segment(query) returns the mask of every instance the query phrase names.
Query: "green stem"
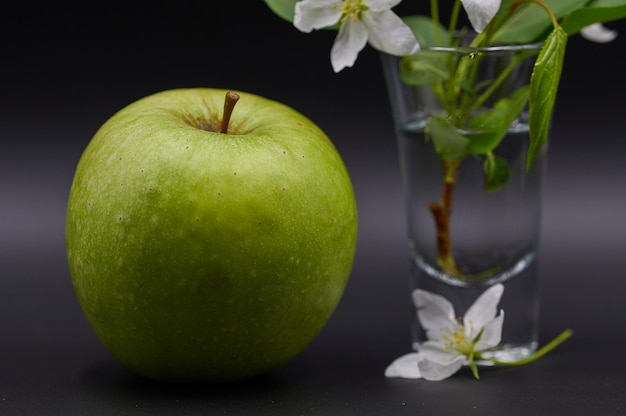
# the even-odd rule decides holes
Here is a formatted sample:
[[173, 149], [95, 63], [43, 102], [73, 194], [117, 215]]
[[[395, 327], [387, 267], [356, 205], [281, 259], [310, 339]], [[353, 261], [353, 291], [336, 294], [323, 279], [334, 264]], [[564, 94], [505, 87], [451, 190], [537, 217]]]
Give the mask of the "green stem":
[[[435, 25], [439, 25], [440, 23], [439, 9], [438, 4], [438, 0], [431, 0], [430, 3], [431, 17]], [[442, 41], [443, 40], [439, 38], [439, 31], [435, 31], [436, 41], [436, 45], [440, 45]]]
[[517, 60], [513, 60], [498, 76], [482, 94], [475, 100], [471, 106], [467, 108], [463, 115], [463, 119], [468, 117], [481, 106], [506, 79], [513, 70], [519, 63]]
[[525, 3], [534, 3], [538, 5], [544, 9], [548, 14], [549, 15], [553, 25], [555, 28], [559, 27], [559, 23], [558, 20], [551, 9], [544, 1], [540, 0], [519, 0], [521, 1], [514, 2], [514, 7], [516, 7], [520, 4]]
[[478, 359], [484, 359], [492, 362], [497, 365], [508, 366], [519, 366], [531, 363], [537, 360], [547, 354], [573, 335], [573, 331], [571, 329], [567, 329], [549, 343], [540, 349], [530, 356], [526, 358], [516, 361], [509, 362], [496, 360], [497, 359], [484, 358], [479, 355]]
[[453, 45], [456, 34], [456, 30], [461, 7], [461, 0], [455, 0], [451, 14], [449, 25], [449, 45]]
[[[464, 126], [466, 119], [471, 113], [463, 110], [469, 105], [468, 101], [474, 97], [470, 94], [468, 94], [458, 87], [465, 79], [470, 85], [474, 84], [480, 66], [479, 61], [482, 57], [480, 53], [463, 55], [457, 62], [457, 54], [451, 54], [450, 59], [450, 73], [451, 73], [449, 90], [453, 92], [449, 98], [448, 110], [450, 115], [456, 115], [459, 117], [454, 119], [455, 124], [458, 128]], [[484, 38], [484, 34], [482, 33], [474, 37], [469, 46], [472, 48], [478, 48]]]
[[474, 358], [476, 354], [472, 352], [469, 357], [469, 366], [475, 379], [478, 380], [480, 379], [479, 374], [478, 367]]

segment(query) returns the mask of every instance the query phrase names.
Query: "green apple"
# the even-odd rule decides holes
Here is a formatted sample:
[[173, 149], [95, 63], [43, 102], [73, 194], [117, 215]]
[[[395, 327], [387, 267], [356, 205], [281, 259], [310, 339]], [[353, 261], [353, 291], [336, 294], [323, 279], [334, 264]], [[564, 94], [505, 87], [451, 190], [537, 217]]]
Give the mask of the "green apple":
[[329, 138], [311, 120], [284, 104], [245, 92], [228, 93], [219, 89], [192, 88], [163, 91], [141, 99], [120, 110], [101, 126], [79, 160], [69, 196], [66, 229], [67, 255], [74, 288], [84, 314], [100, 341], [114, 358], [135, 373], [154, 379], [217, 382], [235, 380], [267, 372], [290, 361], [314, 339], [333, 313], [343, 293], [353, 265], [357, 235], [357, 213], [353, 187], [343, 161]]

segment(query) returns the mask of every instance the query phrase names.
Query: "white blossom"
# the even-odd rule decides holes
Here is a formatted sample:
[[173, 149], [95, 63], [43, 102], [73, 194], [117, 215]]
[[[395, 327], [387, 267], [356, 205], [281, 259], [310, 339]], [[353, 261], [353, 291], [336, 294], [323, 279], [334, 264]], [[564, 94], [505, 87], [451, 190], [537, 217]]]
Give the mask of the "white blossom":
[[419, 46], [410, 28], [390, 9], [398, 4], [402, 0], [304, 0], [297, 3], [295, 7], [294, 26], [301, 31], [306, 32], [332, 26], [339, 23], [339, 31], [331, 51], [331, 64], [336, 73], [347, 67], [351, 67], [357, 59], [358, 54], [368, 42], [373, 47], [381, 51], [394, 55], [407, 55], [415, 53], [419, 50]]
[[588, 40], [599, 43], [607, 43], [613, 41], [618, 35], [617, 31], [611, 30], [599, 23], [595, 23], [585, 27], [579, 31], [581, 35]]
[[493, 18], [499, 10], [501, 4], [501, 0], [460, 0], [467, 14], [471, 24], [475, 31], [479, 33], [482, 32], [487, 25]]
[[393, 361], [384, 372], [387, 377], [422, 378], [429, 380], [442, 380], [454, 374], [464, 365], [473, 360], [476, 353], [495, 347], [500, 343], [504, 316], [504, 310], [498, 314], [497, 306], [505, 288], [500, 284], [496, 284], [482, 293], [466, 312], [462, 319], [457, 318], [452, 304], [442, 296], [419, 289], [413, 292], [413, 300], [416, 307], [419, 321], [426, 333], [427, 341], [418, 345], [417, 352], [404, 355]]

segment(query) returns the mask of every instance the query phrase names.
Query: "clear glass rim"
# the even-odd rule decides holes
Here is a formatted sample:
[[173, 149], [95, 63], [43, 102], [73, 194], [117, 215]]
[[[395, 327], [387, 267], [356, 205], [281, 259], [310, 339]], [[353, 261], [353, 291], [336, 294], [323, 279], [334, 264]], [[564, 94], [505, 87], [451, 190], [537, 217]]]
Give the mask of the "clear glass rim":
[[461, 53], [480, 53], [503, 52], [513, 52], [531, 50], [535, 50], [539, 51], [543, 47], [543, 42], [537, 42], [539, 43], [521, 44], [511, 44], [495, 45], [475, 47], [467, 46], [426, 46], [421, 48], [422, 51], [446, 52], [448, 53], [452, 52]]

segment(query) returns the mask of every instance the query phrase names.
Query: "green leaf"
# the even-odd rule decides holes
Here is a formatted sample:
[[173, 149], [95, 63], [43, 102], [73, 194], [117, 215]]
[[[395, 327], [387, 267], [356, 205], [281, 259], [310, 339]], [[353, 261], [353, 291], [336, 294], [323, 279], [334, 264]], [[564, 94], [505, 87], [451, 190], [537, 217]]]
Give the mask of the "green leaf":
[[447, 161], [454, 161], [462, 159], [466, 154], [466, 150], [469, 143], [469, 139], [459, 132], [457, 128], [449, 123], [443, 117], [431, 117], [426, 125], [426, 130], [429, 134], [433, 142], [437, 154], [443, 159]]
[[280, 17], [290, 22], [293, 22], [295, 11], [295, 5], [299, 0], [264, 0], [265, 2], [272, 11]]
[[505, 187], [509, 179], [509, 167], [507, 161], [501, 157], [489, 152], [484, 162], [483, 167], [485, 175], [484, 189], [488, 192], [495, 192]]
[[431, 85], [447, 79], [449, 75], [444, 61], [441, 56], [437, 56], [426, 51], [423, 51], [410, 56], [404, 56], [400, 62], [400, 75], [403, 82], [409, 85]]
[[622, 0], [607, 0], [603, 1], [595, 1], [591, 6], [576, 10], [565, 17], [561, 24], [564, 30], [570, 35], [577, 33], [583, 28], [594, 23], [603, 23], [620, 19], [626, 17], [626, 1]]
[[[401, 60], [400, 67], [400, 73], [403, 82], [410, 85], [431, 85], [444, 80], [448, 78], [448, 70], [445, 63], [445, 58], [440, 54], [434, 54], [430, 53], [426, 50], [421, 50], [420, 52], [411, 56], [406, 56]], [[443, 44], [447, 39], [447, 32], [443, 26], [435, 23], [430, 17], [417, 15], [403, 17], [404, 22], [410, 28], [421, 47], [435, 46]]]
[[[543, 8], [536, 4], [530, 3], [526, 3], [516, 8], [509, 18], [505, 20], [502, 17], [503, 22], [496, 31], [493, 38], [494, 43], [519, 44], [538, 42], [542, 41], [553, 25], [549, 15]], [[570, 13], [588, 4], [590, 0], [544, 0], [558, 20]], [[504, 5], [500, 10], [500, 14], [498, 17], [504, 16], [508, 11], [508, 6], [505, 10]]]
[[534, 66], [530, 81], [529, 104], [529, 122], [530, 144], [525, 169], [530, 170], [538, 154], [547, 140], [554, 106], [556, 99], [565, 53], [568, 36], [564, 30], [558, 25], [549, 35], [540, 52]]
[[418, 43], [422, 46], [439, 46], [444, 45], [448, 38], [447, 30], [441, 25], [434, 22], [430, 17], [419, 15], [405, 16], [402, 19], [407, 26], [411, 29]]
[[626, 0], [593, 0], [586, 6], [591, 7], [614, 7], [619, 6], [626, 5]]
[[519, 117], [527, 102], [529, 93], [529, 86], [524, 86], [515, 91], [509, 98], [502, 98], [497, 102], [492, 110], [482, 112], [472, 119], [469, 125], [469, 130], [477, 132], [467, 134], [470, 141], [467, 151], [468, 154], [484, 154], [496, 148], [504, 137], [514, 121]]

